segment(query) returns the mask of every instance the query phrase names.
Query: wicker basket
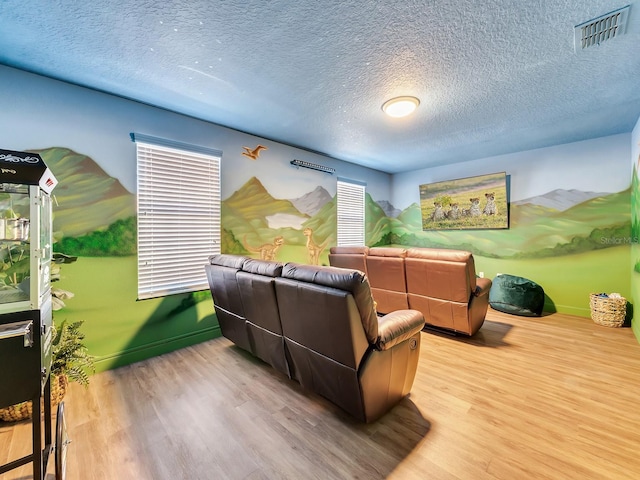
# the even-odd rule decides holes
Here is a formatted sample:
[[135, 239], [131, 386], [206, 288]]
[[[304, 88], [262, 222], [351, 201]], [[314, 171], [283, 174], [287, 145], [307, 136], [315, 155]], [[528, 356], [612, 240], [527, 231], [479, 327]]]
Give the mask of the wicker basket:
[[602, 297], [598, 294], [592, 293], [590, 296], [590, 301], [591, 317], [594, 322], [600, 325], [611, 327], [621, 327], [625, 321], [627, 300], [623, 297], [618, 298]]
[[[15, 422], [25, 420], [31, 418], [32, 414], [32, 401], [27, 401], [14, 405], [0, 409], [0, 420], [7, 422]], [[51, 407], [53, 411], [64, 397], [65, 396], [68, 384], [68, 378], [64, 375], [58, 375], [51, 378]], [[41, 410], [43, 411], [43, 406], [41, 403]]]

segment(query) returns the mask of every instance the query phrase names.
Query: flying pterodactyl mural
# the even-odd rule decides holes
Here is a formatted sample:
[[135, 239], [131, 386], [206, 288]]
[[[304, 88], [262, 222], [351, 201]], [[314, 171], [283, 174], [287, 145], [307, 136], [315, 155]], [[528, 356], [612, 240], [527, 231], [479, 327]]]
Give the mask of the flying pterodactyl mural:
[[248, 147], [243, 146], [242, 148], [246, 151], [241, 154], [253, 160], [257, 160], [260, 156], [260, 152], [267, 149], [267, 147], [262, 145], [257, 145], [257, 147], [253, 150]]

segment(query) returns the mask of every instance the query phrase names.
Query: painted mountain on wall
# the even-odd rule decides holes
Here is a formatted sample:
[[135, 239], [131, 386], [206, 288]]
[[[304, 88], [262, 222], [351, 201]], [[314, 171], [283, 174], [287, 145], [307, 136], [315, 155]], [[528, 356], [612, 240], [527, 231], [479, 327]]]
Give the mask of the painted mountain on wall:
[[515, 202], [510, 205], [510, 229], [501, 231], [479, 230], [470, 231], [422, 232], [420, 210], [417, 204], [411, 205], [396, 218], [390, 220], [392, 232], [384, 237], [381, 243], [466, 249], [483, 256], [502, 258], [547, 257], [576, 253], [619, 245], [630, 237], [630, 214], [629, 210], [630, 190], [609, 194], [596, 194], [585, 192], [555, 190], [547, 194]]
[[[308, 240], [304, 233], [304, 229], [309, 228], [313, 231], [313, 239], [317, 244], [327, 245], [326, 249], [336, 243], [336, 200], [320, 185], [312, 191], [296, 199], [277, 199], [268, 192], [258, 178], [252, 177], [229, 197], [222, 201], [222, 224], [224, 229], [228, 231], [250, 252], [254, 253], [258, 246], [273, 242], [276, 237], [283, 237], [284, 245], [304, 246]], [[389, 232], [389, 220], [384, 210], [366, 193], [365, 205], [367, 243], [377, 242]]]
[[[375, 201], [366, 193], [366, 243], [373, 246], [394, 244], [466, 249], [488, 257], [514, 258], [563, 255], [618, 245], [631, 237], [630, 190], [608, 194], [575, 190], [554, 190], [546, 194], [510, 203], [510, 229], [501, 231], [476, 230], [472, 231], [422, 232], [419, 205], [413, 204], [399, 214], [388, 201]], [[336, 200], [321, 186], [296, 199], [277, 199], [271, 195], [257, 178], [253, 177], [222, 203], [223, 228], [232, 232], [236, 239], [253, 247], [271, 241], [281, 235], [287, 245], [304, 246], [307, 240], [303, 233], [305, 228], [313, 229], [313, 240], [318, 244], [336, 245]], [[136, 196], [127, 191], [118, 180], [110, 176], [91, 158], [63, 146], [32, 151], [39, 153], [60, 181], [54, 192], [57, 203], [54, 207], [54, 234], [56, 239], [87, 236], [136, 217]], [[129, 230], [133, 228], [128, 224], [119, 229]]]
[[55, 238], [79, 236], [99, 230], [103, 230], [118, 220], [125, 219], [136, 215], [136, 196], [125, 189], [117, 179], [110, 176], [91, 158], [67, 148], [58, 147], [32, 151], [40, 154], [59, 182], [53, 192], [54, 200], [53, 211], [54, 215], [53, 224]]
[[283, 237], [285, 245], [305, 245], [307, 240], [303, 232], [305, 228], [311, 228], [313, 232], [313, 241], [322, 244], [335, 242], [335, 201], [324, 188], [319, 187], [297, 199], [277, 199], [268, 192], [258, 178], [252, 177], [229, 197], [222, 201], [222, 224], [224, 229], [233, 233], [234, 237], [250, 252], [254, 252], [255, 248], [263, 244], [272, 242], [277, 237]]
[[282, 236], [286, 244], [299, 244], [303, 241], [300, 229], [310, 217], [297, 209], [290, 200], [274, 198], [256, 177], [252, 177], [229, 197], [222, 201], [222, 225], [225, 230], [229, 231], [250, 251], [257, 246], [273, 241], [275, 237]]
[[[638, 177], [639, 172], [636, 165], [640, 164], [640, 154], [638, 160], [638, 164], [633, 164], [633, 170], [631, 190], [631, 231], [633, 263], [633, 269], [635, 275], [640, 274], [640, 180]], [[640, 286], [638, 279], [634, 279], [636, 286]]]
[[590, 192], [573, 189], [568, 190], [562, 189], [556, 189], [545, 194], [517, 201], [511, 203], [512, 206], [517, 205], [536, 205], [558, 211], [564, 211], [578, 204], [585, 202], [594, 198], [602, 197], [609, 195], [606, 193]]
[[299, 198], [289, 200], [298, 211], [299, 213], [295, 214], [277, 213], [266, 217], [269, 227], [273, 229], [288, 227], [296, 229], [302, 229], [306, 221], [320, 212], [326, 204], [332, 200], [331, 195], [323, 187], [319, 186], [315, 189]]
[[382, 200], [377, 202], [380, 207], [385, 213], [387, 217], [394, 218], [398, 217], [402, 212], [400, 209], [394, 207], [389, 201], [385, 200]]
[[311, 216], [316, 215], [332, 198], [328, 191], [321, 186], [317, 186], [313, 191], [306, 194], [299, 198], [290, 200], [299, 212]]

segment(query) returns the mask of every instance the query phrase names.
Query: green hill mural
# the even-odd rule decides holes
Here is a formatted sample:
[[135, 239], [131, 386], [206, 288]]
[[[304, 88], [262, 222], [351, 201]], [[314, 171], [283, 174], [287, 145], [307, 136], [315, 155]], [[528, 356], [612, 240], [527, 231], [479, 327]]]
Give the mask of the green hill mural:
[[286, 244], [304, 244], [303, 234], [292, 227], [271, 228], [269, 224], [269, 217], [276, 215], [287, 215], [291, 218], [298, 218], [302, 223], [310, 217], [296, 209], [290, 200], [275, 199], [256, 177], [252, 177], [243, 186], [222, 202], [221, 214], [223, 227], [234, 236], [236, 240], [242, 244], [246, 250], [250, 252], [261, 245], [273, 242], [276, 237], [283, 236]]
[[432, 232], [422, 232], [420, 206], [414, 203], [406, 209], [395, 219], [389, 219], [392, 233], [384, 235], [379, 244], [392, 244], [465, 249], [486, 257], [501, 258], [525, 258], [546, 257], [584, 252], [619, 245], [630, 238], [629, 198], [630, 190], [602, 195], [577, 204], [563, 211], [524, 201], [510, 206], [510, 229], [499, 231], [487, 230]]
[[[336, 203], [336, 197], [334, 196], [311, 218], [304, 223], [303, 227], [312, 229], [314, 233], [314, 240], [322, 244], [329, 242], [329, 246], [335, 245], [336, 239], [337, 212]], [[306, 237], [303, 241], [306, 242]]]
[[[337, 213], [335, 196], [331, 197], [321, 186], [303, 196], [305, 204], [312, 204], [316, 213], [311, 216], [298, 210], [294, 204], [300, 204], [299, 199], [290, 200], [274, 198], [256, 177], [252, 177], [228, 198], [222, 201], [222, 222], [224, 226], [226, 239], [235, 239], [230, 243], [225, 242], [226, 253], [239, 253], [242, 248], [253, 256], [259, 256], [258, 248], [262, 245], [272, 245], [278, 237], [282, 237], [284, 242], [277, 250], [276, 260], [307, 262], [306, 250], [307, 238], [304, 234], [305, 229], [311, 229], [313, 243], [324, 247], [320, 258], [322, 263], [328, 264], [328, 252], [330, 247], [336, 244]], [[390, 220], [384, 210], [367, 192], [365, 198], [366, 238], [368, 244], [376, 243], [390, 234]]]
[[[638, 244], [640, 240], [640, 183], [638, 179], [638, 173], [636, 163], [633, 167], [631, 191], [631, 233], [634, 244]], [[640, 274], [640, 258], [635, 261], [635, 265], [634, 269]], [[638, 162], [640, 162], [640, 158], [639, 156]]]
[[391, 218], [389, 218], [381, 206], [367, 193], [365, 195], [365, 219], [366, 223], [365, 232], [366, 243], [369, 245], [374, 245], [380, 243], [383, 238], [387, 238], [391, 230]]
[[127, 191], [117, 179], [110, 176], [91, 158], [67, 148], [59, 147], [32, 151], [40, 154], [59, 182], [54, 192], [55, 199], [54, 210], [54, 238], [58, 240], [63, 237], [78, 236], [105, 229], [118, 220], [122, 220], [136, 215], [136, 200], [135, 195]]
[[[640, 183], [638, 177], [638, 165], [640, 165], [640, 154], [637, 160], [633, 165], [631, 191], [631, 239], [632, 243], [631, 248], [632, 278], [631, 276], [632, 303], [637, 306], [640, 299], [640, 202]], [[640, 309], [636, 307], [634, 311], [632, 326], [637, 339], [640, 341], [640, 313]]]
[[250, 222], [257, 220], [263, 226], [267, 227], [266, 217], [274, 214], [281, 213], [303, 216], [304, 214], [297, 210], [289, 200], [285, 200], [277, 199], [270, 195], [264, 186], [256, 177], [252, 177], [239, 189], [233, 193], [230, 197], [223, 201], [223, 207], [240, 214], [246, 220]]
[[320, 259], [326, 264], [329, 244], [335, 240], [335, 202], [324, 189], [318, 188], [304, 196], [304, 205], [313, 204], [317, 213], [311, 216], [298, 210], [293, 204], [298, 200], [280, 199], [273, 197], [256, 177], [252, 177], [229, 197], [222, 201], [222, 223], [226, 232], [225, 238], [236, 240], [233, 244], [225, 243], [226, 253], [237, 252], [242, 248], [252, 256], [272, 255], [267, 250], [275, 251], [272, 258], [281, 261], [295, 261], [303, 263], [307, 260], [307, 237], [303, 234], [306, 228], [312, 229], [311, 237], [314, 243], [325, 247]]

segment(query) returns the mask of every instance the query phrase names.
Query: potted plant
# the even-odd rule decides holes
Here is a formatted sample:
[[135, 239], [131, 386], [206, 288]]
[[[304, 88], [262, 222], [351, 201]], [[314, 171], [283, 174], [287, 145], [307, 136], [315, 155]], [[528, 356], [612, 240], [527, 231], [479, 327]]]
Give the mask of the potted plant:
[[79, 321], [69, 324], [63, 321], [59, 328], [55, 329], [52, 345], [52, 357], [51, 374], [66, 376], [69, 380], [77, 382], [86, 387], [89, 383], [89, 375], [87, 371], [95, 372], [94, 358], [89, 354], [84, 342], [85, 335], [79, 329], [85, 321]]
[[[79, 321], [69, 324], [64, 320], [58, 328], [54, 328], [52, 346], [51, 383], [51, 398], [52, 410], [62, 400], [65, 394], [69, 381], [75, 381], [86, 387], [89, 383], [89, 371], [95, 372], [94, 359], [89, 353], [83, 341], [85, 337], [80, 328], [85, 321]], [[17, 421], [30, 418], [32, 414], [32, 401], [26, 401], [0, 410], [0, 420], [9, 421]]]

